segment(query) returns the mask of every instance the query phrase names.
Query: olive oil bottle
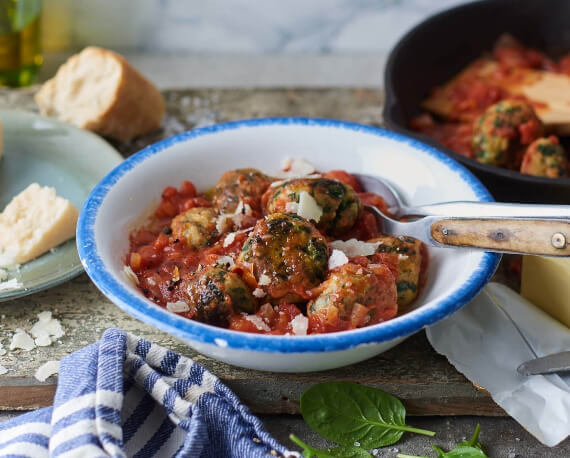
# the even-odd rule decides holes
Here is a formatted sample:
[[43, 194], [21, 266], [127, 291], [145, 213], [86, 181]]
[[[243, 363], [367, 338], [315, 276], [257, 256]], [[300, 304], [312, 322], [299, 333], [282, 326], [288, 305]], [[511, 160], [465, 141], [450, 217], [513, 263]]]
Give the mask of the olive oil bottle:
[[0, 0], [0, 86], [9, 86], [18, 87], [30, 85], [36, 80], [42, 63], [40, 19], [41, 7], [41, 0]]

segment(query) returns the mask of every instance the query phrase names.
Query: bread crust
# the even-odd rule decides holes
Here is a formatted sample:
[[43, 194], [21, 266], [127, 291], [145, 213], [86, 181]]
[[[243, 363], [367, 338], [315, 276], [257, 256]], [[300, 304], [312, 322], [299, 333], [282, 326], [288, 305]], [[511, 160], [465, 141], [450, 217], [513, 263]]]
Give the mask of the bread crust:
[[95, 47], [87, 47], [79, 54], [72, 56], [58, 71], [55, 77], [45, 83], [36, 94], [35, 99], [39, 106], [42, 114], [63, 117], [53, 106], [56, 95], [58, 78], [64, 79], [66, 72], [73, 71], [63, 68], [67, 65], [73, 69], [73, 59], [80, 59], [81, 54], [83, 58], [112, 59], [117, 63], [120, 69], [120, 73], [114, 86], [110, 100], [100, 111], [88, 119], [82, 120], [74, 117], [72, 112], [74, 108], [70, 102], [63, 107], [59, 107], [59, 111], [65, 111], [67, 121], [79, 127], [93, 131], [104, 136], [124, 141], [128, 141], [136, 137], [160, 128], [165, 109], [164, 99], [157, 88], [140, 73], [121, 55], [106, 49]]

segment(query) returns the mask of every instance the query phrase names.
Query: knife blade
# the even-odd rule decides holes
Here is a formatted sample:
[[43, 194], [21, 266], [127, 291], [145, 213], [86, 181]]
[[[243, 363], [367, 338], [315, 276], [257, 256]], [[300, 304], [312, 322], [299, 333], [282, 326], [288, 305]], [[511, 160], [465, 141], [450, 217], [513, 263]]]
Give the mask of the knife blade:
[[520, 375], [531, 376], [529, 375], [556, 373], [557, 372], [570, 371], [570, 351], [561, 352], [530, 360], [523, 363], [518, 366], [517, 371]]

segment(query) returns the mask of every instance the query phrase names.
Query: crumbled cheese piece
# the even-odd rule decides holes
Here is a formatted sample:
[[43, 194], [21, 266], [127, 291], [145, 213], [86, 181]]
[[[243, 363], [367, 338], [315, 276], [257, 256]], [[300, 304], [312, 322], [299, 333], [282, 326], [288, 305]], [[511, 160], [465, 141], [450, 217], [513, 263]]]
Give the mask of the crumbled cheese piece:
[[258, 298], [262, 298], [266, 296], [266, 292], [264, 291], [260, 288], [256, 288], [252, 293], [254, 297]]
[[263, 286], [268, 285], [271, 283], [271, 279], [268, 275], [264, 274], [261, 274], [258, 281], [258, 285]]
[[8, 274], [6, 270], [2, 269], [0, 269], [0, 282], [1, 282], [5, 281], [8, 277]]
[[408, 255], [398, 254], [398, 259], [401, 261], [408, 259], [409, 257]]
[[48, 378], [53, 375], [57, 374], [59, 372], [60, 362], [58, 361], [48, 361], [38, 368], [35, 373], [34, 376], [38, 381], [43, 382]]
[[345, 254], [345, 253], [339, 250], [335, 249], [333, 249], [328, 261], [328, 269], [331, 270], [335, 268], [343, 265], [349, 262], [348, 258]]
[[215, 338], [214, 341], [215, 344], [220, 347], [225, 348], [228, 346], [228, 342], [226, 340], [218, 338]]
[[309, 322], [307, 317], [302, 314], [299, 314], [293, 318], [290, 323], [291, 323], [291, 328], [294, 335], [307, 335], [308, 326]]
[[0, 291], [6, 291], [16, 289], [23, 287], [23, 286], [24, 285], [15, 278], [9, 279], [11, 280], [1, 282], [0, 285]]
[[189, 306], [186, 302], [182, 301], [178, 301], [176, 302], [167, 302], [166, 307], [167, 310], [174, 313], [182, 313], [186, 312], [190, 310]]
[[38, 347], [49, 346], [52, 344], [52, 340], [48, 334], [42, 334], [33, 340]]
[[[39, 320], [33, 326], [30, 332], [37, 342], [47, 342], [46, 337], [50, 339], [50, 343], [65, 335], [64, 331], [59, 320], [52, 318], [52, 311], [44, 311], [37, 315]], [[36, 342], [36, 345], [44, 346], [46, 345], [41, 345]]]
[[155, 286], [156, 285], [156, 281], [151, 277], [148, 277], [147, 279], [147, 283], [152, 286]]
[[293, 178], [304, 177], [311, 174], [315, 173], [315, 169], [314, 165], [302, 158], [296, 157], [298, 158], [286, 158], [281, 164], [282, 172], [277, 176], [285, 178]]
[[314, 221], [317, 223], [319, 222], [323, 212], [322, 208], [318, 205], [314, 198], [309, 193], [305, 191], [301, 191], [299, 194], [299, 202], [298, 206], [297, 215], [305, 219]]
[[0, 365], [0, 375], [3, 375], [7, 373], [8, 371], [4, 366]]
[[233, 219], [234, 215], [230, 214], [222, 214], [217, 217], [216, 222], [216, 231], [220, 234], [222, 234], [228, 231], [232, 227], [234, 223]]
[[139, 280], [137, 276], [130, 266], [126, 264], [123, 268], [123, 273], [126, 278], [136, 286], [139, 285]]
[[241, 214], [250, 215], [252, 214], [252, 209], [250, 205], [240, 200], [237, 207], [236, 206], [235, 214], [237, 215]]
[[230, 232], [224, 239], [223, 246], [224, 248], [229, 246], [235, 241], [236, 233], [237, 232]]
[[264, 322], [262, 318], [256, 315], [251, 315], [243, 313], [244, 318], [254, 324], [258, 330], [266, 331], [266, 332], [271, 330], [269, 326]]
[[79, 212], [69, 201], [56, 195], [55, 188], [43, 187], [36, 183], [32, 183], [23, 191], [12, 199], [0, 215], [0, 266], [4, 267], [27, 262], [45, 253], [54, 247], [74, 237], [77, 219]]
[[299, 209], [299, 204], [296, 202], [287, 202], [285, 205], [285, 211], [289, 213], [293, 213], [297, 214], [297, 213]]
[[369, 256], [374, 254], [380, 243], [376, 242], [373, 243], [360, 241], [355, 239], [350, 239], [347, 241], [336, 240], [330, 243], [330, 247], [337, 249], [344, 252], [349, 258], [357, 256]]
[[14, 350], [18, 348], [22, 349], [26, 351], [30, 351], [36, 347], [34, 341], [25, 331], [21, 329], [17, 329], [15, 334], [14, 334], [10, 343], [9, 349]]
[[234, 266], [234, 259], [230, 256], [224, 255], [217, 258], [216, 264], [222, 267], [230, 267]]

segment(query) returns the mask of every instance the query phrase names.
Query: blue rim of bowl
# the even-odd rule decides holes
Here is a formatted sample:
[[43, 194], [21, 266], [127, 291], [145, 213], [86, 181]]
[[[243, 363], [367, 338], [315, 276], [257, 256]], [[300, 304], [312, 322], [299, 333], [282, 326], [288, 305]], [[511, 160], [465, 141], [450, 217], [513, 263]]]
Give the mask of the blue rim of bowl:
[[176, 144], [223, 131], [269, 126], [310, 126], [348, 130], [391, 139], [407, 144], [436, 159], [456, 174], [471, 187], [480, 201], [493, 201], [492, 196], [473, 174], [457, 162], [435, 148], [410, 137], [380, 128], [349, 122], [326, 119], [298, 117], [252, 119], [223, 123], [187, 131], [148, 146], [126, 160], [109, 173], [93, 190], [86, 200], [80, 215], [77, 227], [77, 243], [79, 255], [86, 272], [101, 291], [119, 307], [136, 318], [183, 340], [203, 343], [230, 349], [274, 353], [296, 353], [341, 351], [361, 345], [381, 343], [408, 336], [440, 320], [458, 310], [475, 296], [490, 279], [499, 263], [500, 255], [483, 251], [478, 266], [464, 283], [438, 302], [430, 302], [431, 307], [420, 307], [414, 311], [377, 325], [337, 333], [302, 336], [274, 336], [240, 332], [212, 326], [187, 319], [170, 312], [138, 294], [133, 293], [113, 277], [98, 254], [94, 231], [97, 214], [109, 191], [125, 174], [147, 159]]

